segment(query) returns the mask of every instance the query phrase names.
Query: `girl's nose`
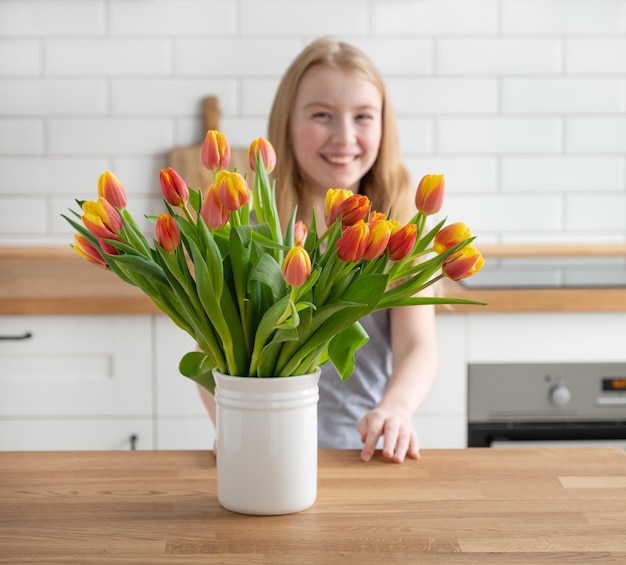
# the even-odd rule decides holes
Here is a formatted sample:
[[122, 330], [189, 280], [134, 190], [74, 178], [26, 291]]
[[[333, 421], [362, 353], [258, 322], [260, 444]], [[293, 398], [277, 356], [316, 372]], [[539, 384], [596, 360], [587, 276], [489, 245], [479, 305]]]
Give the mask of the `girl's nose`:
[[333, 130], [333, 141], [338, 144], [349, 144], [354, 140], [355, 136], [355, 130], [351, 121], [351, 120], [347, 119], [340, 119], [336, 120], [334, 129]]

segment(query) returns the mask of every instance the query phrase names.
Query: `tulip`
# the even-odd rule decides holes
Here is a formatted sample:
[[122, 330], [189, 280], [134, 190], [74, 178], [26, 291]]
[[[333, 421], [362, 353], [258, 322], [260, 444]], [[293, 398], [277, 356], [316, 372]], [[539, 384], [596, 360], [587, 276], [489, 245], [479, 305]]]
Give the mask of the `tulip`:
[[300, 287], [306, 282], [310, 275], [312, 267], [310, 258], [306, 250], [302, 247], [298, 246], [293, 246], [288, 252], [283, 262], [282, 269], [283, 276], [286, 282], [293, 287]]
[[127, 202], [127, 197], [125, 189], [115, 175], [111, 171], [106, 171], [98, 178], [98, 195], [104, 198], [113, 206], [119, 210], [126, 208]]
[[443, 264], [442, 269], [443, 273], [449, 278], [455, 281], [471, 276], [480, 270], [484, 264], [484, 259], [479, 251], [471, 245], [467, 245], [446, 259]]
[[304, 246], [308, 234], [308, 230], [306, 225], [302, 221], [298, 220], [294, 226], [294, 244], [297, 246]]
[[225, 170], [220, 170], [216, 178], [216, 184], [218, 193], [218, 197], [222, 206], [228, 210], [233, 211], [238, 210], [247, 203], [250, 196], [250, 190], [243, 176], [238, 173]]
[[325, 202], [325, 217], [326, 225], [329, 227], [335, 223], [337, 216], [337, 208], [346, 199], [353, 195], [352, 191], [348, 189], [343, 189], [339, 188], [335, 189], [330, 188], [327, 192]]
[[160, 171], [160, 182], [163, 195], [166, 201], [173, 206], [183, 206], [189, 201], [189, 190], [186, 183], [178, 173], [173, 168], [169, 167]]
[[180, 230], [174, 219], [170, 214], [163, 213], [158, 216], [155, 229], [157, 242], [161, 247], [170, 252], [175, 250], [179, 245], [181, 241], [181, 237]]
[[343, 227], [352, 225], [365, 218], [370, 210], [370, 200], [366, 195], [356, 194], [351, 196], [339, 204], [337, 208], [337, 217], [341, 217]]
[[366, 250], [363, 259], [370, 260], [380, 257], [386, 249], [392, 232], [392, 222], [384, 219], [382, 220], [378, 219], [369, 223], [369, 236]]
[[105, 198], [101, 197], [96, 201], [87, 201], [83, 203], [82, 207], [84, 214], [82, 218], [83, 223], [88, 230], [94, 235], [99, 238], [108, 239], [115, 239], [121, 232], [123, 225], [122, 219], [119, 213]]
[[434, 214], [440, 211], [444, 198], [444, 175], [440, 174], [427, 174], [420, 181], [416, 192], [415, 201], [416, 206], [419, 211], [426, 216]]
[[225, 135], [216, 130], [208, 130], [202, 147], [201, 158], [203, 165], [210, 170], [214, 171], [220, 169], [227, 168], [230, 161], [230, 156], [231, 152], [229, 143]]
[[408, 224], [397, 230], [390, 235], [388, 246], [390, 259], [394, 261], [399, 261], [405, 258], [413, 249], [415, 245], [417, 237], [417, 226], [414, 224]]
[[464, 222], [458, 222], [449, 225], [440, 230], [436, 235], [433, 242], [433, 246], [436, 253], [440, 254], [460, 243], [472, 237], [472, 233], [469, 227]]
[[276, 163], [276, 153], [270, 142], [266, 139], [261, 137], [256, 139], [250, 144], [248, 152], [248, 157], [250, 169], [254, 172], [256, 171], [257, 155], [260, 154], [262, 160], [266, 170], [269, 174], [275, 167]]
[[74, 234], [74, 245], [71, 246], [76, 252], [88, 261], [93, 264], [103, 268], [110, 268], [99, 252], [91, 243], [88, 239], [81, 234]]
[[216, 184], [211, 184], [203, 201], [200, 212], [201, 215], [209, 229], [214, 230], [221, 228], [229, 221], [230, 215], [230, 211], [222, 206], [218, 196], [218, 190]]
[[354, 224], [346, 227], [341, 236], [336, 243], [336, 247], [338, 251], [338, 258], [345, 262], [356, 262], [363, 258], [368, 245], [369, 235], [369, 227], [362, 219]]

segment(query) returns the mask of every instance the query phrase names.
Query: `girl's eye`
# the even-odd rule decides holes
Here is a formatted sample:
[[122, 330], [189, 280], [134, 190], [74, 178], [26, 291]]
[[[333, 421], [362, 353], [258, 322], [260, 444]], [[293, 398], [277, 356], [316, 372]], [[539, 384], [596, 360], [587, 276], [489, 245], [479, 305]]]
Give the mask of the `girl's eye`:
[[318, 111], [320, 112], [316, 112], [313, 114], [313, 118], [318, 119], [330, 119], [330, 113], [328, 112]]
[[370, 114], [366, 114], [365, 113], [361, 114], [358, 114], [356, 117], [357, 120], [362, 121], [372, 120], [373, 118], [374, 117]]

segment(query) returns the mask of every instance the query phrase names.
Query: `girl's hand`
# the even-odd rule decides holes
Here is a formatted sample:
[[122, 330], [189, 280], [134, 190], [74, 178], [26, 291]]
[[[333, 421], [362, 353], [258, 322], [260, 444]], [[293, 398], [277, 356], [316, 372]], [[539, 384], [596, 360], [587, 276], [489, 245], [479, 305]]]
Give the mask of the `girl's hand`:
[[376, 408], [365, 415], [358, 425], [358, 430], [361, 436], [364, 446], [361, 452], [361, 459], [368, 462], [373, 455], [380, 437], [384, 436], [383, 451], [383, 456], [397, 463], [402, 463], [407, 455], [413, 459], [419, 458], [419, 442], [417, 432], [413, 424], [412, 418], [382, 409]]

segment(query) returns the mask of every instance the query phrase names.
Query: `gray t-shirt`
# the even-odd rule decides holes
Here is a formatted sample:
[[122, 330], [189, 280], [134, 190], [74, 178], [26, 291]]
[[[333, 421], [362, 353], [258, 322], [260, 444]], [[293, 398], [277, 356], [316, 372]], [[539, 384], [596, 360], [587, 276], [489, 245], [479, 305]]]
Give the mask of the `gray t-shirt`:
[[331, 362], [322, 365], [319, 387], [318, 424], [318, 444], [320, 448], [353, 449], [360, 449], [363, 445], [357, 429], [357, 424], [365, 414], [377, 405], [385, 392], [392, 369], [390, 323], [390, 310], [383, 310], [366, 316], [361, 322], [370, 339], [365, 345], [356, 352], [355, 368], [351, 377], [343, 383]]

